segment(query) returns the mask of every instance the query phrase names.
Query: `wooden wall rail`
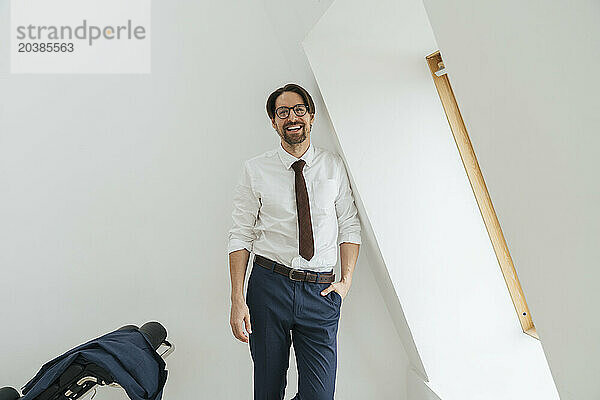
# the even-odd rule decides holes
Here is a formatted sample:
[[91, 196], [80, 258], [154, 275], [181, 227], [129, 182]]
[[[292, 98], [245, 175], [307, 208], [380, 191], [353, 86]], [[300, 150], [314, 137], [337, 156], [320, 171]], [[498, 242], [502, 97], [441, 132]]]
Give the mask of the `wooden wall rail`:
[[440, 52], [438, 51], [425, 57], [427, 61], [453, 135], [485, 225], [511, 297], [524, 333], [539, 339], [536, 331], [519, 281], [503, 234], [493, 206], [476, 157], [446, 72], [439, 77], [434, 73], [444, 67]]

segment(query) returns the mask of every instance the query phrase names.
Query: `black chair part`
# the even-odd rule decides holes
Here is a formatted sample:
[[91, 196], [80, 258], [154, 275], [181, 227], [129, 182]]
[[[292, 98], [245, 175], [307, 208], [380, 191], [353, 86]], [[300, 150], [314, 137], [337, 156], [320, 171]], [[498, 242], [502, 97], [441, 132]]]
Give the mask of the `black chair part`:
[[160, 346], [165, 340], [167, 336], [167, 332], [163, 325], [157, 322], [147, 322], [139, 329], [149, 340], [155, 350], [157, 350]]
[[0, 388], [0, 400], [16, 400], [20, 398], [20, 395], [18, 391], [11, 387], [2, 387], [4, 388]]

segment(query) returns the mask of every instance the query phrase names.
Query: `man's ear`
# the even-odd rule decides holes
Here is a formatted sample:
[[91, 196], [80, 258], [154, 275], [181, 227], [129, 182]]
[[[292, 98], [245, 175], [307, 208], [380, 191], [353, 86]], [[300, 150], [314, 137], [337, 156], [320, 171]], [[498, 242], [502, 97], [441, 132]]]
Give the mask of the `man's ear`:
[[313, 124], [315, 115], [314, 112], [312, 115], [311, 113], [311, 117], [310, 121], [311, 125]]
[[275, 122], [275, 118], [273, 118], [272, 120], [271, 118], [272, 125], [274, 129], [277, 129], [277, 126]]

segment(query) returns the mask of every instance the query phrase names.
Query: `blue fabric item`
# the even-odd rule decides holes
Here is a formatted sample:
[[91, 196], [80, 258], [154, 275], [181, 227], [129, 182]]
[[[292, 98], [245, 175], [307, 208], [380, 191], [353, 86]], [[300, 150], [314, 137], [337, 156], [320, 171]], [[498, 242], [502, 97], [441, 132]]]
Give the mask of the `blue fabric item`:
[[298, 391], [293, 400], [333, 400], [337, 367], [337, 336], [342, 300], [340, 295], [333, 291], [323, 297], [320, 292], [331, 285], [328, 283], [314, 283], [302, 281], [293, 281], [285, 276], [259, 265], [255, 261], [251, 271], [246, 294], [247, 304], [249, 308], [252, 332], [249, 336], [249, 345], [254, 367], [254, 400], [283, 400], [287, 384], [287, 373], [289, 365], [290, 347], [293, 342], [298, 372]]
[[109, 333], [72, 349], [42, 366], [39, 372], [22, 389], [24, 396], [21, 400], [32, 400], [53, 384], [67, 368], [78, 358], [93, 363], [107, 371], [113, 378], [126, 392], [131, 400], [160, 400], [167, 377], [164, 360], [152, 347], [146, 336], [133, 327]]

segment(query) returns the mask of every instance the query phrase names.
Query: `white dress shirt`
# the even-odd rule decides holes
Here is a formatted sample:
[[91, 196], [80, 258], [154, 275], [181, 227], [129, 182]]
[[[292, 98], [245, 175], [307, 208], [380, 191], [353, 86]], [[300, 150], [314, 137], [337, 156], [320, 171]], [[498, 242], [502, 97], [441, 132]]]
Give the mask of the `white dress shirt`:
[[299, 255], [298, 222], [295, 191], [295, 173], [291, 166], [298, 159], [284, 150], [281, 145], [275, 150], [268, 151], [245, 162], [243, 170], [234, 194], [233, 223], [229, 233], [228, 253], [245, 248], [250, 251], [290, 267], [322, 272], [330, 271], [337, 262], [337, 246], [344, 242], [361, 243], [360, 224], [345, 167], [340, 156], [324, 149], [314, 147], [311, 143], [302, 158], [306, 162], [303, 172], [308, 194], [314, 241], [314, 257], [309, 261]]

